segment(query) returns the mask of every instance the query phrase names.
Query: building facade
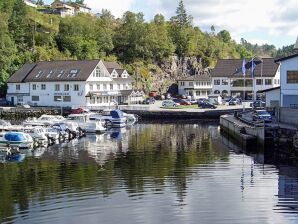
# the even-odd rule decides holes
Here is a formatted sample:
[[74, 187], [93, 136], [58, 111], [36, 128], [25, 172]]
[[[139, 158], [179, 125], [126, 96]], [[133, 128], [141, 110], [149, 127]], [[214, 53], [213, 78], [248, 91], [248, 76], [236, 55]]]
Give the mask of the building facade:
[[222, 95], [223, 97], [228, 96], [236, 97], [237, 96], [243, 99], [248, 100], [256, 99], [259, 91], [266, 89], [280, 86], [280, 68], [279, 64], [275, 62], [273, 58], [265, 58], [261, 59], [255, 59], [253, 63], [255, 64], [254, 76], [252, 76], [251, 66], [253, 62], [249, 61], [245, 64], [246, 74], [243, 74], [242, 69], [243, 59], [220, 59], [215, 67], [211, 72], [212, 82], [212, 93]]
[[194, 75], [196, 76], [191, 76], [177, 80], [178, 84], [178, 94], [181, 95], [190, 96], [194, 99], [204, 98], [208, 98], [208, 95], [211, 93], [212, 89], [212, 85], [210, 76], [204, 75]]
[[63, 61], [41, 62], [30, 64], [26, 64], [8, 79], [7, 101], [12, 105], [21, 104], [26, 104], [38, 106], [53, 106], [74, 107], [72, 108], [83, 107], [109, 106], [117, 103], [122, 104], [136, 103], [143, 100], [144, 92], [139, 90], [133, 90], [133, 80], [124, 68], [115, 62], [104, 62], [100, 60], [87, 60], [83, 61]]
[[298, 54], [295, 54], [290, 56], [282, 58], [275, 62], [280, 63], [281, 77], [280, 99], [282, 108], [283, 107], [298, 107]]
[[91, 8], [87, 7], [86, 5], [82, 5], [77, 3], [71, 2], [64, 2], [57, 0], [51, 4], [52, 9], [62, 17], [68, 16], [72, 16], [76, 15], [80, 13], [86, 13], [91, 14]]

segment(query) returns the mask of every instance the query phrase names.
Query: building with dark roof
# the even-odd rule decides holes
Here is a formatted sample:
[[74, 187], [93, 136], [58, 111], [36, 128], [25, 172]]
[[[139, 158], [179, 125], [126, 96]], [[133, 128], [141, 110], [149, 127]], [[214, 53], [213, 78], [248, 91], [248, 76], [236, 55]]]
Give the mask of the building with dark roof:
[[[265, 89], [272, 88], [276, 87], [280, 85], [280, 68], [279, 63], [276, 62], [274, 58], [256, 58], [252, 59], [246, 59], [243, 67], [243, 59], [219, 59], [215, 67], [211, 72], [212, 82], [212, 92], [215, 94], [220, 94], [223, 96], [237, 96], [247, 100], [252, 99], [256, 99], [257, 95], [257, 92]], [[254, 68], [254, 72], [252, 72], [252, 67]], [[243, 69], [246, 72], [243, 75]]]
[[193, 75], [195, 76], [190, 76], [181, 78], [177, 80], [178, 87], [178, 91], [179, 95], [191, 96], [194, 99], [204, 98], [208, 98], [208, 96], [211, 92], [212, 88], [211, 81], [211, 77], [207, 75]]
[[42, 106], [56, 106], [60, 105], [62, 100], [63, 106], [76, 107], [107, 106], [114, 102], [123, 103], [132, 103], [133, 100], [125, 94], [123, 96], [122, 91], [132, 91], [133, 82], [133, 78], [129, 75], [125, 69], [115, 62], [104, 62], [100, 60], [84, 60], [80, 61], [74, 60], [66, 61], [48, 61], [29, 64], [25, 64], [9, 78], [8, 83], [7, 100], [13, 105], [20, 103]]

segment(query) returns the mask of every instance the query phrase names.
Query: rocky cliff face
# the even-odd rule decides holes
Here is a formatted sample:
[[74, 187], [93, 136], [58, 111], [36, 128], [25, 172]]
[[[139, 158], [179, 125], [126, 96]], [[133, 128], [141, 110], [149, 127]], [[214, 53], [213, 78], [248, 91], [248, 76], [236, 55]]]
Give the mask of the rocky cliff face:
[[173, 88], [173, 87], [169, 89], [170, 86], [175, 86], [176, 80], [185, 77], [193, 75], [198, 75], [207, 74], [211, 73], [209, 68], [203, 68], [202, 63], [200, 58], [196, 57], [190, 57], [180, 58], [176, 56], [171, 57], [163, 60], [157, 63], [154, 69], [151, 69], [153, 81], [152, 79], [152, 85], [151, 89], [156, 90], [160, 93], [164, 93], [168, 91], [173, 94], [177, 94], [177, 89]]

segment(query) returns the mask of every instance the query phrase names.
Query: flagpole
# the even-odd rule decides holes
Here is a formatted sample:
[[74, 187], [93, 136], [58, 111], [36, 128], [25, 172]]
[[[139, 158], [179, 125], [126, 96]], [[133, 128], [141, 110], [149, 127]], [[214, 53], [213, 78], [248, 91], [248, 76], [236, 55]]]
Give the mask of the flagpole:
[[246, 64], [245, 59], [243, 59], [242, 70], [242, 72], [244, 76], [244, 90], [243, 88], [244, 93], [243, 100], [242, 99], [243, 108], [243, 112], [245, 112], [245, 102], [244, 104], [245, 99], [246, 87], [245, 88], [246, 82], [246, 69], [245, 68]]

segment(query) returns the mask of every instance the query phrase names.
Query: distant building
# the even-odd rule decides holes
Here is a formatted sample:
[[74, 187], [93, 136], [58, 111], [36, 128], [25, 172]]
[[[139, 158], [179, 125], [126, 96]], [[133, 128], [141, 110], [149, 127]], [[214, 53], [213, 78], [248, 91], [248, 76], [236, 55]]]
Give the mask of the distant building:
[[37, 6], [35, 2], [31, 0], [24, 0], [24, 3], [28, 6], [32, 7], [37, 8]]
[[22, 68], [12, 75], [8, 81], [7, 99], [12, 105], [21, 104], [27, 104], [39, 106], [57, 106], [61, 105], [71, 107], [88, 107], [107, 106], [112, 105], [116, 102], [120, 104], [133, 104], [141, 102], [145, 93], [141, 90], [132, 90], [133, 80], [124, 68], [115, 62], [106, 62], [99, 60], [85, 60], [83, 61], [61, 61], [41, 62], [30, 64], [25, 64]]
[[51, 8], [57, 13], [61, 15], [61, 17], [69, 16], [73, 16], [78, 14], [81, 13], [86, 13], [90, 14], [91, 12], [91, 8], [90, 8], [85, 5], [80, 4], [72, 2], [64, 2], [57, 0], [51, 4]]
[[194, 75], [196, 76], [191, 76], [177, 80], [178, 84], [178, 91], [179, 95], [191, 96], [191, 97], [195, 99], [204, 98], [208, 98], [208, 95], [211, 93], [212, 89], [211, 79], [210, 76], [206, 75]]
[[281, 107], [298, 107], [298, 54], [296, 54], [276, 60], [276, 62], [280, 64], [281, 76], [281, 84], [280, 93]]
[[223, 96], [230, 96], [235, 97], [237, 96], [247, 100], [256, 99], [257, 95], [257, 92], [265, 89], [277, 87], [280, 85], [280, 69], [279, 64], [275, 62], [273, 58], [265, 58], [261, 59], [255, 59], [254, 62], [256, 66], [254, 74], [254, 78], [252, 78], [252, 74], [251, 67], [252, 62], [248, 60], [245, 66], [246, 68], [246, 73], [245, 77], [242, 73], [242, 69], [243, 59], [220, 59], [215, 67], [211, 72], [212, 82], [212, 92], [215, 94], [219, 94]]
[[261, 93], [265, 94], [265, 97], [266, 107], [280, 107], [280, 86], [272, 88], [271, 88], [264, 90], [259, 91], [259, 93]]

